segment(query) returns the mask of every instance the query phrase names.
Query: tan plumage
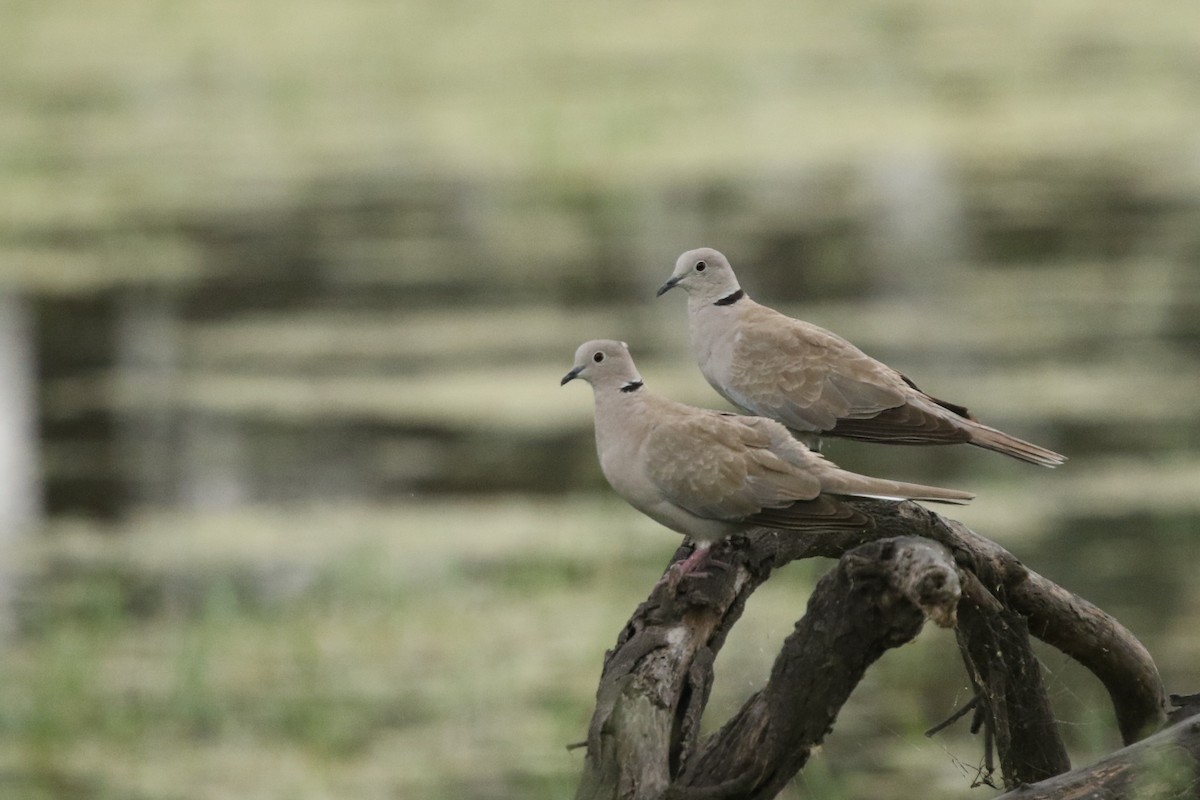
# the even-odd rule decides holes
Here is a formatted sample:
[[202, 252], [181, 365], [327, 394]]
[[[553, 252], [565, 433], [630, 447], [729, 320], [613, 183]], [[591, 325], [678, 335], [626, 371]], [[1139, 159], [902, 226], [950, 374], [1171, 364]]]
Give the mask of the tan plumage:
[[603, 474], [616, 491], [631, 505], [667, 527], [706, 544], [756, 525], [786, 529], [829, 529], [864, 526], [865, 518], [840, 498], [852, 496], [964, 503], [974, 498], [970, 493], [873, 478], [842, 470], [793, 438], [785, 427], [772, 420], [694, 408], [646, 390], [626, 346], [622, 342], [599, 340], [585, 343], [577, 350], [574, 367], [561, 382], [582, 378], [593, 385], [597, 450]]
[[747, 298], [726, 258], [716, 250], [703, 248], [681, 254], [671, 278], [659, 291], [659, 295], [678, 285], [688, 292], [689, 339], [693, 354], [705, 378], [722, 396], [747, 413], [776, 419], [798, 434], [817, 434], [893, 444], [971, 444], [1052, 468], [1067, 460], [1061, 455], [979, 423], [966, 408], [928, 395], [902, 374], [862, 352], [850, 342], [821, 327], [789, 317]]

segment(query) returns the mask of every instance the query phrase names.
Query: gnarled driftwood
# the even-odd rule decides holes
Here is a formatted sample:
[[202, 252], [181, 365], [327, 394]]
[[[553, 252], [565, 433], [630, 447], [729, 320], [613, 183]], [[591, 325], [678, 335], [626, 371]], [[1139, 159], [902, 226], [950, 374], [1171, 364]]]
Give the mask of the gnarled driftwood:
[[[760, 530], [714, 548], [713, 558], [727, 566], [703, 578], [686, 580], [675, 595], [663, 584], [635, 612], [606, 656], [588, 736], [584, 772], [576, 796], [579, 800], [675, 798], [773, 798], [804, 764], [810, 752], [831, 729], [837, 713], [870, 664], [886, 650], [912, 640], [926, 618], [956, 628], [961, 653], [977, 692], [977, 715], [986, 728], [988, 761], [994, 744], [1006, 788], [1033, 784], [1071, 769], [1029, 640], [1031, 634], [1061, 649], [1094, 672], [1107, 687], [1122, 735], [1128, 744], [1158, 729], [1165, 718], [1166, 699], [1156, 667], [1144, 647], [1111, 616], [1027, 568], [1000, 546], [915, 504], [859, 500], [852, 502], [873, 521], [866, 531], [814, 534]], [[751, 594], [778, 566], [813, 555], [840, 559], [836, 568], [819, 582], [797, 627], [784, 643], [768, 681], [722, 728], [701, 741], [698, 731], [713, 679], [712, 662]]]

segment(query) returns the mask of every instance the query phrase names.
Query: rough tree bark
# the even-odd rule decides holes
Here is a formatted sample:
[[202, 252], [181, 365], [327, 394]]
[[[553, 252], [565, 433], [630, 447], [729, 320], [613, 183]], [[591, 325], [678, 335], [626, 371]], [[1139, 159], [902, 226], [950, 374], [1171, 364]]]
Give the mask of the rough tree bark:
[[1032, 649], [1024, 619], [989, 593], [971, 572], [963, 574], [967, 600], [961, 604], [957, 634], [961, 653], [976, 694], [977, 707], [984, 717], [987, 773], [991, 771], [992, 746], [1000, 754], [1001, 770], [1007, 786], [1019, 782], [1033, 782], [1054, 776], [1070, 769], [1070, 763], [1045, 691], [1040, 666]]
[[1142, 798], [1146, 800], [1180, 800], [1200, 797], [1200, 716], [1193, 715], [1148, 738], [1110, 754], [1092, 765], [1057, 776], [1033, 785], [1023, 785], [999, 797], [995, 800], [1124, 800], [1128, 798]]
[[806, 762], [811, 751], [832, 728], [836, 715], [867, 669], [886, 650], [909, 642], [920, 630], [927, 616], [948, 627], [953, 625], [960, 592], [957, 570], [946, 549], [917, 538], [897, 538], [861, 545], [842, 558], [837, 567], [819, 582], [809, 601], [807, 612], [783, 645], [765, 688], [752, 697], [730, 721], [705, 741], [673, 784], [677, 796], [773, 798]]
[[[661, 586], [635, 611], [606, 657], [588, 736], [584, 772], [576, 797], [581, 800], [675, 798], [772, 798], [805, 763], [811, 750], [830, 730], [839, 710], [868, 667], [882, 653], [915, 637], [925, 617], [956, 628], [961, 653], [977, 691], [977, 713], [985, 725], [988, 762], [994, 744], [1007, 789], [1065, 773], [1071, 768], [1047, 700], [1039, 666], [1030, 646], [1029, 633], [1055, 646], [1089, 668], [1107, 687], [1125, 743], [1134, 742], [1162, 726], [1167, 700], [1154, 663], [1140, 643], [1109, 615], [1028, 569], [1003, 548], [915, 504], [861, 500], [854, 504], [873, 520], [868, 530], [835, 534], [758, 531], [714, 548], [713, 558], [728, 565], [704, 578], [686, 581], [675, 596]], [[783, 646], [768, 681], [720, 730], [701, 741], [697, 732], [713, 679], [712, 662], [751, 594], [779, 565], [814, 555], [841, 559], [835, 569], [817, 584], [805, 614]]]

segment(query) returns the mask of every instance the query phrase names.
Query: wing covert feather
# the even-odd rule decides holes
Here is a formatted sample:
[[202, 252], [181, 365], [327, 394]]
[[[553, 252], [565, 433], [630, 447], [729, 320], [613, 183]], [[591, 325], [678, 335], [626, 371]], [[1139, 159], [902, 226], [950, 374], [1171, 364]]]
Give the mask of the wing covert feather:
[[790, 428], [817, 432], [832, 429], [840, 419], [870, 417], [905, 403], [907, 387], [899, 373], [871, 358], [849, 342], [821, 328], [760, 307], [761, 313], [743, 319], [730, 370], [730, 399], [753, 413], [778, 419]]
[[791, 438], [783, 428], [768, 421], [712, 412], [680, 414], [654, 427], [647, 437], [645, 455], [650, 480], [668, 501], [698, 516], [727, 520], [742, 520], [765, 509], [784, 507], [797, 501], [816, 498], [820, 492], [819, 478], [773, 450], [773, 443], [781, 436]]

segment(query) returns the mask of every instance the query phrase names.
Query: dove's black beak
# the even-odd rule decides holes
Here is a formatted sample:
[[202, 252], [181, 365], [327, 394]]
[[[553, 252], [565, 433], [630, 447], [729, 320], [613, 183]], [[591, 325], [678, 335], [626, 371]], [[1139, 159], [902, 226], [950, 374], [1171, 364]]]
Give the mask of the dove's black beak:
[[676, 286], [682, 279], [682, 277], [673, 277], [663, 284], [657, 291], [655, 296], [659, 297]]
[[560, 386], [564, 385], [569, 382], [577, 378], [584, 367], [580, 366], [569, 371], [561, 380]]

